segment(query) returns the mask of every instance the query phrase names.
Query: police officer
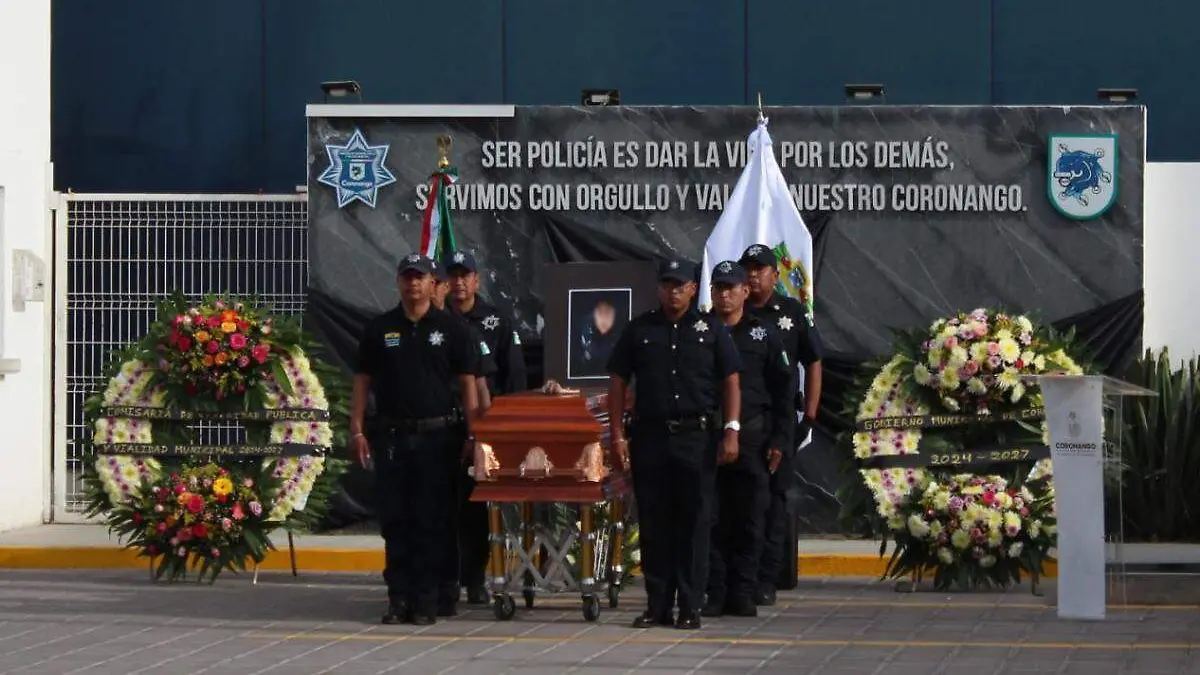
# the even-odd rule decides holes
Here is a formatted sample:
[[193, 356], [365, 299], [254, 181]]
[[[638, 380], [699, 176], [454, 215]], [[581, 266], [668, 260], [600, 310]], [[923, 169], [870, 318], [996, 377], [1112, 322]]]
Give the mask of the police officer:
[[[714, 317], [702, 315], [691, 305], [696, 292], [696, 265], [675, 258], [664, 263], [659, 272], [658, 296], [660, 307], [636, 317], [624, 328], [610, 360], [609, 411], [611, 420], [622, 420], [629, 383], [634, 387], [634, 416], [628, 441], [620, 424], [612, 426], [611, 445], [613, 460], [631, 469], [639, 522], [643, 570], [648, 598], [648, 609], [632, 624], [637, 628], [674, 624], [678, 629], [699, 629], [707, 570], [712, 478], [718, 461], [730, 462], [737, 456], [740, 403], [738, 376], [740, 362], [731, 337]], [[677, 592], [679, 616], [673, 616]]]
[[[500, 316], [496, 308], [488, 304], [478, 297], [479, 278], [476, 259], [471, 253], [459, 250], [453, 253], [446, 264], [450, 277], [449, 304], [452, 310], [466, 318], [482, 335], [497, 365], [497, 372], [488, 378], [491, 396], [522, 391], [527, 388], [525, 367], [519, 338], [508, 320]], [[488, 604], [489, 596], [485, 587], [485, 571], [489, 555], [489, 529], [486, 503], [469, 501], [469, 495], [474, 486], [474, 481], [464, 473], [462, 477], [464, 494], [459, 534], [461, 556], [460, 579], [467, 589], [467, 599], [470, 604]]]
[[[795, 445], [805, 440], [817, 417], [821, 388], [821, 372], [822, 344], [811, 314], [804, 303], [778, 292], [777, 287], [779, 280], [776, 254], [769, 247], [757, 244], [747, 248], [739, 260], [748, 273], [749, 296], [747, 309], [764, 323], [778, 331], [790, 360], [796, 367], [804, 369], [804, 394], [795, 394], [795, 409], [799, 412], [793, 438]], [[754, 601], [761, 605], [773, 605], [784, 564], [795, 565], [796, 551], [785, 551], [790, 515], [787, 494], [794, 480], [794, 447], [779, 448], [777, 469], [770, 477], [770, 502], [764, 527], [764, 545], [759, 571], [759, 588]]]
[[[446, 617], [456, 615], [460, 592], [460, 543], [457, 534], [445, 538], [450, 549], [447, 554], [448, 563], [442, 566], [442, 575], [438, 603], [438, 615]], [[479, 349], [479, 358], [475, 378], [479, 416], [483, 415], [492, 406], [487, 378], [495, 375], [497, 368], [489, 347], [477, 328], [460, 315], [450, 312], [449, 314], [467, 327]], [[458, 533], [460, 529], [460, 522], [463, 506], [469, 502], [470, 492], [469, 479], [463, 479], [473, 460], [471, 454], [464, 454], [458, 473], [455, 477], [455, 491], [451, 506], [453, 515], [453, 532]], [[435, 283], [432, 304], [440, 310], [445, 308], [446, 298], [450, 289], [450, 274], [443, 263], [435, 268]], [[457, 378], [451, 383], [457, 388]]]
[[794, 371], [778, 335], [757, 318], [743, 311], [748, 292], [746, 271], [736, 262], [724, 261], [716, 266], [711, 277], [714, 312], [725, 330], [729, 331], [740, 356], [741, 425], [737, 459], [717, 469], [715, 496], [717, 506], [710, 557], [707, 600], [702, 615], [714, 617], [729, 614], [746, 617], [758, 616], [754, 596], [758, 587], [758, 569], [762, 551], [762, 530], [769, 501], [768, 474], [777, 468], [782, 449], [791, 447], [794, 422], [793, 395], [795, 390]]
[[[478, 347], [463, 322], [432, 305], [435, 263], [429, 258], [415, 253], [403, 258], [398, 273], [401, 305], [369, 322], [361, 340], [355, 374], [350, 425], [353, 449], [364, 467], [375, 459], [380, 527], [385, 543], [385, 579], [389, 602], [382, 622], [392, 624], [407, 621], [426, 626], [435, 622], [439, 583], [449, 544], [444, 541], [451, 531], [455, 469], [464, 450], [455, 426], [466, 422], [468, 429], [477, 409], [475, 381]], [[373, 422], [369, 441], [364, 423], [367, 399], [373, 393], [378, 417]], [[450, 384], [453, 378], [458, 380], [458, 401]], [[456, 407], [465, 412], [465, 421], [456, 412]]]

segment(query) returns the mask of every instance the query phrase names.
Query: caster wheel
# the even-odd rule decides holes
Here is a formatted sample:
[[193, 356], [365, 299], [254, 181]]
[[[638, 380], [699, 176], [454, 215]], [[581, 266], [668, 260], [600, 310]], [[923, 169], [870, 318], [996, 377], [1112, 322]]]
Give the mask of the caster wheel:
[[617, 609], [619, 605], [620, 587], [615, 585], [610, 584], [607, 589], [607, 593], [609, 608], [613, 609]]
[[594, 595], [588, 595], [583, 597], [583, 616], [586, 621], [591, 622], [598, 620], [601, 610], [600, 603], [598, 597]]
[[534, 591], [530, 590], [524, 590], [523, 593], [524, 604], [527, 609], [531, 609], [534, 608], [535, 602], [535, 595]]
[[504, 621], [510, 620], [514, 617], [516, 608], [512, 597], [507, 595], [495, 597], [493, 604], [493, 609], [495, 617], [499, 620]]

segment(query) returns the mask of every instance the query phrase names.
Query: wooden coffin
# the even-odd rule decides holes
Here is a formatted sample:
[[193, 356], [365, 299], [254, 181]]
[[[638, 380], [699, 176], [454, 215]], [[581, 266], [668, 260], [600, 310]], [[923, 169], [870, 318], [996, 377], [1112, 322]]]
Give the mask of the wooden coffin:
[[471, 496], [471, 501], [596, 503], [623, 496], [629, 491], [625, 473], [619, 466], [615, 471], [608, 461], [607, 394], [525, 392], [496, 397], [486, 416], [472, 426], [477, 440], [473, 472], [477, 484]]

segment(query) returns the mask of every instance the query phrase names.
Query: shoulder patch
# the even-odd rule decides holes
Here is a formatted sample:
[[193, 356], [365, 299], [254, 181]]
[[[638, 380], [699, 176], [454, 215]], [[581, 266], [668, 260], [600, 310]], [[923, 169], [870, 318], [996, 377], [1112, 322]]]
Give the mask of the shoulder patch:
[[790, 361], [786, 350], [781, 350], [781, 356], [783, 364], [786, 368], [790, 368]]
[[491, 353], [485, 341], [479, 340], [479, 346], [481, 355], [486, 356], [490, 355]]
[[515, 331], [513, 331], [513, 345], [520, 346], [521, 342], [518, 333]]

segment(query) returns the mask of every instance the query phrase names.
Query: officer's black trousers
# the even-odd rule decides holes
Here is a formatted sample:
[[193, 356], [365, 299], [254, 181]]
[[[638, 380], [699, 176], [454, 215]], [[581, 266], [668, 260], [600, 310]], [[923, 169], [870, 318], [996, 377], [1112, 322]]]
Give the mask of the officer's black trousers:
[[457, 435], [447, 429], [416, 434], [396, 433], [382, 435], [372, 447], [375, 460], [381, 533], [385, 543], [385, 567], [383, 575], [390, 599], [406, 601], [418, 613], [432, 616], [436, 612], [437, 592], [449, 552], [453, 550], [446, 538], [452, 537], [454, 482], [453, 472], [458, 463], [461, 446], [456, 446]]
[[739, 461], [733, 464], [717, 468], [715, 485], [716, 516], [714, 520], [711, 549], [709, 558], [708, 601], [712, 604], [723, 605], [734, 596], [752, 599], [758, 584], [759, 568], [763, 547], [763, 527], [769, 502], [768, 475], [765, 456], [767, 439], [763, 435], [744, 432], [739, 444]]
[[796, 565], [796, 551], [785, 552], [790, 513], [788, 506], [787, 494], [794, 480], [794, 453], [788, 453], [775, 472], [769, 476], [769, 503], [763, 524], [763, 543], [758, 575], [759, 586], [763, 588], [775, 588], [780, 577], [784, 564]]
[[664, 429], [638, 425], [631, 440], [630, 454], [634, 491], [637, 507], [642, 568], [645, 579], [649, 611], [661, 615], [673, 610], [676, 592], [681, 613], [698, 612], [702, 606], [707, 577], [708, 542], [711, 528], [712, 481], [715, 473], [715, 446], [711, 432], [696, 430], [670, 434]]
[[489, 556], [489, 527], [487, 502], [470, 502], [470, 496], [475, 486], [475, 480], [467, 475], [465, 467], [460, 471], [459, 486], [460, 492], [459, 519], [457, 530], [458, 545], [460, 554], [458, 572], [462, 585], [469, 587], [484, 586], [485, 571]]

